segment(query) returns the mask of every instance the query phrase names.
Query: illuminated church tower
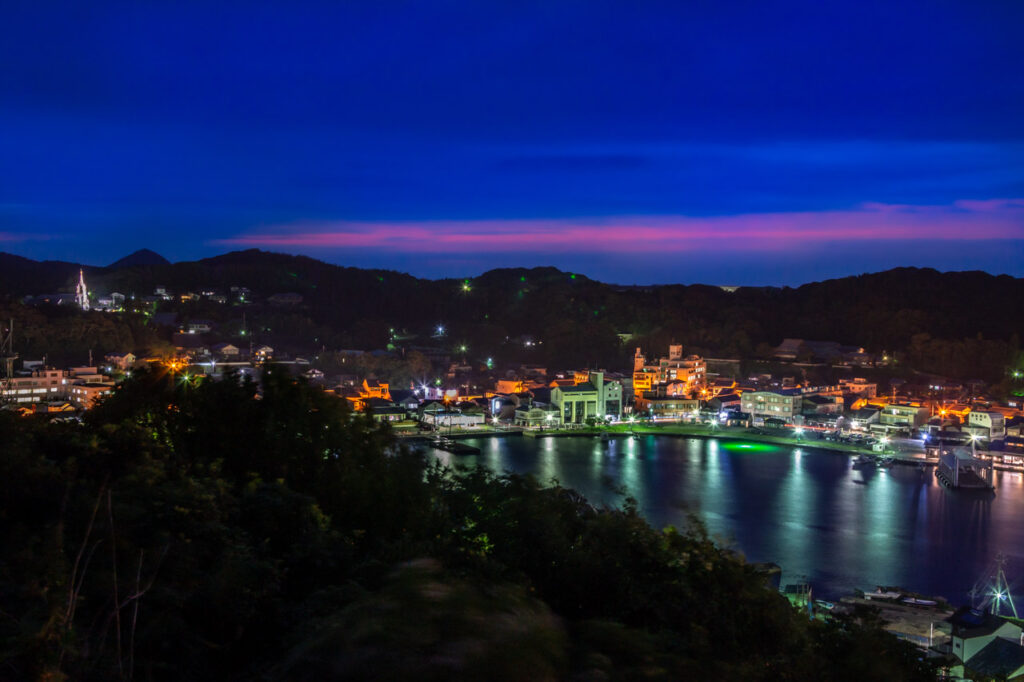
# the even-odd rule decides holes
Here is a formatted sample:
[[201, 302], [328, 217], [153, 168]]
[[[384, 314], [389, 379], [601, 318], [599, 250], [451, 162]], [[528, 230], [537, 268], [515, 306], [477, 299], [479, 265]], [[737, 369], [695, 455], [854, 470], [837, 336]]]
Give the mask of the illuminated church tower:
[[82, 270], [80, 268], [80, 277], [76, 289], [76, 302], [84, 311], [88, 311], [90, 307], [89, 304], [87, 287], [84, 281], [84, 275]]

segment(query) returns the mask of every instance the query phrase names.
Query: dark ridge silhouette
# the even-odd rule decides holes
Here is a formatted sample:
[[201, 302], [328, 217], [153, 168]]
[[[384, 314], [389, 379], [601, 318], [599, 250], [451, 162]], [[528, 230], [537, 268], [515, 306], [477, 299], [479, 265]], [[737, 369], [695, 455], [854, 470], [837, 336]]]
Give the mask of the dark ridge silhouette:
[[149, 249], [144, 248], [136, 251], [114, 262], [107, 267], [113, 269], [141, 266], [161, 266], [170, 265], [170, 261], [159, 254]]

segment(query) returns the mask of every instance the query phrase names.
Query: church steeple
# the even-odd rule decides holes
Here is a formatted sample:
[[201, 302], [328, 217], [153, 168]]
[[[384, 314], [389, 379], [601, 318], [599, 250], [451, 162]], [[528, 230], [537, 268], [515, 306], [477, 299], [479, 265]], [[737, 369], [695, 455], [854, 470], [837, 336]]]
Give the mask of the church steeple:
[[88, 297], [88, 291], [84, 279], [84, 274], [82, 269], [80, 269], [80, 275], [76, 290], [76, 303], [80, 306], [82, 310], [87, 311], [90, 309]]

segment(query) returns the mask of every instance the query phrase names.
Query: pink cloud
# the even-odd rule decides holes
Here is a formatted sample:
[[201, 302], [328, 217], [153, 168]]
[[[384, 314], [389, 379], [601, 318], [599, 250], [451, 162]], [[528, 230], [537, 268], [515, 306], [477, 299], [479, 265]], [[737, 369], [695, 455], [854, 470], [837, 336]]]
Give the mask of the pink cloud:
[[867, 203], [852, 210], [748, 214], [728, 216], [617, 216], [605, 218], [389, 222], [309, 222], [274, 226], [260, 232], [217, 241], [224, 245], [273, 248], [386, 249], [402, 252], [601, 252], [683, 252], [717, 248], [735, 251], [807, 248], [827, 243], [844, 242], [923, 240], [981, 240], [1024, 239], [1024, 199], [1002, 199], [983, 201], [961, 201], [949, 206], [921, 206]]

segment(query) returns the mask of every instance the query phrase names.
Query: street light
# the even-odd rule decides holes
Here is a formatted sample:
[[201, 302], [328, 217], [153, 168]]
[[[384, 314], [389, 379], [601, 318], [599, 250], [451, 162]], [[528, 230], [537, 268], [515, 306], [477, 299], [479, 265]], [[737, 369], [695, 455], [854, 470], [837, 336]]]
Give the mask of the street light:
[[801, 427], [797, 427], [794, 431], [797, 440], [799, 441], [805, 430]]
[[972, 457], [976, 456], [976, 445], [977, 441], [982, 437], [977, 434], [971, 434], [970, 439], [972, 450]]

